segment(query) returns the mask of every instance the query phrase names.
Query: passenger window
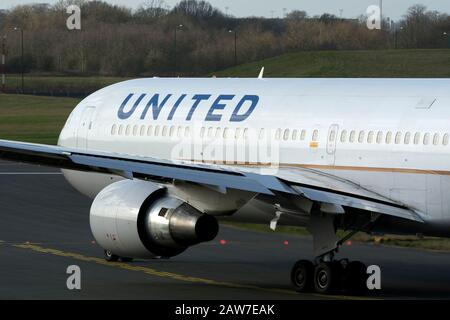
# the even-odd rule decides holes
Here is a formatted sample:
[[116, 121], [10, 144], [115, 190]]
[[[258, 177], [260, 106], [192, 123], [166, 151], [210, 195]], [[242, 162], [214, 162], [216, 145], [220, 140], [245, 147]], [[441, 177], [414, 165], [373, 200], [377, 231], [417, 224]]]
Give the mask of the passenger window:
[[239, 139], [241, 135], [241, 128], [237, 128], [235, 132], [235, 139]]
[[191, 137], [190, 136], [190, 127], [187, 126], [185, 129], [185, 133], [184, 134], [185, 138]]
[[230, 133], [229, 130], [230, 132], [229, 128], [225, 128], [223, 132], [223, 138], [226, 139], [229, 137]]
[[182, 131], [183, 129], [180, 125], [177, 130], [177, 134], [178, 138], [181, 138], [182, 134]]
[[263, 127], [260, 131], [259, 138], [261, 141], [265, 136], [265, 130]]
[[213, 127], [209, 127], [208, 130], [208, 138], [212, 138], [213, 137], [214, 129]]
[[387, 132], [385, 142], [387, 143], [385, 144], [390, 144], [392, 140], [392, 132], [388, 131], [390, 132]]
[[133, 128], [133, 136], [136, 136], [138, 132], [138, 127], [136, 124]]
[[174, 137], [176, 129], [176, 128], [175, 126], [171, 126], [169, 133], [170, 138], [171, 137]]
[[423, 142], [424, 145], [428, 145], [430, 141], [430, 135], [429, 133], [425, 133], [424, 137]]
[[418, 132], [416, 132], [414, 136], [414, 144], [417, 145], [419, 144], [421, 138], [421, 134]]
[[347, 131], [345, 130], [343, 130], [341, 134], [341, 138], [340, 139], [341, 143], [345, 143], [347, 139]]
[[434, 133], [433, 141], [433, 145], [437, 146], [439, 144], [440, 136], [437, 132], [435, 135]]
[[450, 134], [446, 133], [443, 138], [443, 142], [442, 142], [444, 146], [447, 146], [449, 142], [449, 135]]
[[400, 144], [402, 136], [402, 133], [401, 132], [397, 132], [395, 138], [395, 144]]
[[358, 138], [358, 142], [361, 143], [365, 142], [364, 141], [365, 133], [364, 131], [360, 131]]
[[281, 129], [278, 129], [276, 132], [275, 138], [276, 140], [280, 140], [281, 138]]
[[372, 131], [370, 131], [368, 135], [367, 141], [369, 144], [373, 143], [374, 136], [374, 132]]
[[300, 139], [303, 141], [304, 139], [305, 141], [306, 135], [306, 130], [302, 130], [301, 133]]
[[144, 136], [145, 134], [146, 126], [144, 125], [142, 125], [140, 129], [140, 136]]
[[222, 137], [221, 136], [221, 128], [219, 127], [216, 128], [216, 133], [215, 137], [218, 138]]
[[329, 136], [329, 140], [330, 142], [334, 142], [336, 138], [336, 130], [331, 130]]
[[115, 135], [117, 132], [117, 126], [115, 123], [112, 127], [111, 131], [111, 135]]
[[163, 126], [162, 132], [162, 136], [165, 137], [167, 136], [168, 131], [168, 127], [167, 126]]
[[292, 140], [295, 140], [293, 141], [297, 140], [298, 134], [298, 130], [293, 130], [292, 136]]
[[158, 124], [156, 127], [155, 125], [154, 136], [158, 137], [156, 136], [159, 136], [160, 127]]
[[318, 141], [318, 134], [319, 134], [318, 130], [314, 130], [313, 133], [312, 137], [312, 141]]
[[205, 127], [202, 127], [200, 131], [200, 136], [202, 139], [205, 135]]
[[147, 132], [147, 136], [152, 136], [153, 134], [153, 126], [149, 125], [151, 126], [148, 126]]
[[354, 141], [355, 143], [355, 139], [356, 133], [353, 129], [350, 133], [349, 142], [353, 143]]
[[378, 131], [376, 140], [377, 144], [381, 144], [383, 140], [383, 133], [382, 131]]
[[286, 142], [289, 138], [290, 133], [289, 129], [286, 129], [284, 132], [283, 138]]
[[408, 131], [405, 135], [404, 140], [404, 144], [409, 145], [410, 143], [411, 137], [411, 133], [409, 132]]
[[131, 125], [127, 125], [126, 130], [126, 136], [129, 136], [131, 132]]
[[245, 128], [243, 133], [244, 139], [248, 139], [248, 130], [250, 129], [246, 128]]

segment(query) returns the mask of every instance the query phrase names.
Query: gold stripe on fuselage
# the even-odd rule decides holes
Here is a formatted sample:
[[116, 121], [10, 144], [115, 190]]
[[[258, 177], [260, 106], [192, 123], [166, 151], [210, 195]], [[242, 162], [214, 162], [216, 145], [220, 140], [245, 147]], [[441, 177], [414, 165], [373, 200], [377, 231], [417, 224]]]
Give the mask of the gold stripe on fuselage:
[[388, 168], [376, 167], [342, 166], [321, 165], [307, 164], [286, 164], [288, 163], [272, 164], [253, 163], [245, 162], [233, 162], [213, 161], [207, 160], [201, 161], [193, 160], [183, 160], [186, 161], [191, 161], [194, 163], [205, 163], [210, 164], [232, 166], [255, 167], [277, 167], [286, 168], [290, 167], [311, 169], [324, 170], [356, 171], [377, 172], [407, 173], [414, 174], [422, 174], [445, 175], [450, 175], [450, 171], [440, 170], [408, 169], [410, 168]]

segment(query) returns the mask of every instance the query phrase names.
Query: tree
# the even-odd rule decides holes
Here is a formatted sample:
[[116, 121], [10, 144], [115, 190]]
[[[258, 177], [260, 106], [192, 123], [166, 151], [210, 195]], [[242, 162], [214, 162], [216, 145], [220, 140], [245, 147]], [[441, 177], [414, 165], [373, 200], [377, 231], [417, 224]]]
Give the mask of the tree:
[[139, 7], [135, 14], [136, 17], [146, 19], [144, 18], [149, 18], [151, 19], [160, 17], [165, 15], [169, 12], [166, 8], [166, 3], [162, 0], [147, 0], [146, 2]]
[[338, 17], [332, 14], [327, 13], [323, 13], [319, 18], [320, 21], [325, 23], [329, 23], [336, 22], [338, 19]]
[[286, 19], [299, 21], [306, 20], [308, 17], [307, 11], [295, 10], [287, 14]]
[[189, 16], [202, 19], [210, 19], [214, 18], [223, 17], [223, 15], [219, 10], [215, 8], [209, 3], [205, 1], [191, 0], [183, 0], [174, 7], [173, 12], [178, 13]]

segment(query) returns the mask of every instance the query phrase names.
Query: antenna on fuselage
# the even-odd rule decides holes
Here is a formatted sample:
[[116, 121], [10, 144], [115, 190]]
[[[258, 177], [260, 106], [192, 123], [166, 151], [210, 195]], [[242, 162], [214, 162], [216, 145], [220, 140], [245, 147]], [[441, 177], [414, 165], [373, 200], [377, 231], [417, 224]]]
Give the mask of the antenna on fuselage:
[[265, 67], [262, 67], [262, 68], [259, 74], [258, 79], [263, 79]]

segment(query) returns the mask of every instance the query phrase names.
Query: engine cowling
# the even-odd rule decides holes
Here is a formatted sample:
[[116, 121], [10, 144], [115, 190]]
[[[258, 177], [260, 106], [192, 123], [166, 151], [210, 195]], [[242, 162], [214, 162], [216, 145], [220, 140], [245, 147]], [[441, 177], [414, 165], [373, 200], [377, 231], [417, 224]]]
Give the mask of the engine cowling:
[[151, 258], [157, 256], [163, 256], [170, 257], [180, 254], [190, 246], [203, 242], [213, 240], [218, 232], [218, 224], [216, 219], [212, 216], [204, 214], [178, 198], [169, 196], [164, 188], [150, 182], [138, 180], [124, 180], [112, 184], [101, 191], [94, 200], [90, 214], [90, 224], [93, 235], [99, 245], [119, 256], [134, 258]]

